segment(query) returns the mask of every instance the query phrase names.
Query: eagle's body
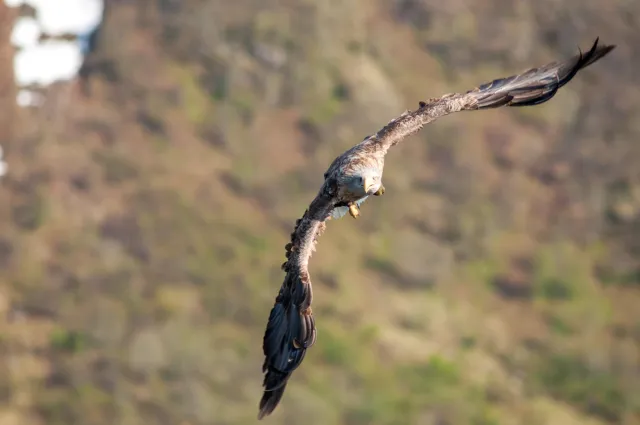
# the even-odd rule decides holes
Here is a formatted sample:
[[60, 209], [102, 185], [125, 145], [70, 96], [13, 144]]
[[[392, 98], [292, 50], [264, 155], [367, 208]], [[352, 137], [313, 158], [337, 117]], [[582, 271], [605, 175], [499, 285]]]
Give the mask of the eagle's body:
[[[384, 153], [378, 146], [364, 142], [355, 146], [334, 160], [324, 175], [326, 190], [331, 192], [331, 185], [336, 184], [337, 201], [331, 213], [331, 218], [340, 218], [345, 212], [350, 210], [353, 216], [359, 205], [371, 195], [380, 195], [384, 190], [382, 183], [382, 177], [384, 165]], [[354, 204], [356, 205], [355, 209], [349, 207]]]
[[263, 342], [264, 359], [263, 370], [266, 374], [264, 381], [264, 393], [260, 403], [259, 419], [270, 414], [279, 403], [289, 378], [302, 361], [308, 348], [314, 344], [316, 339], [316, 328], [311, 309], [312, 299], [312, 289], [308, 269], [308, 263], [317, 239], [324, 230], [328, 219], [341, 217], [348, 211], [355, 219], [359, 214], [359, 205], [371, 195], [380, 195], [384, 193], [382, 181], [385, 157], [389, 149], [407, 137], [417, 132], [426, 124], [451, 113], [509, 106], [530, 106], [546, 102], [556, 94], [557, 90], [573, 78], [578, 71], [608, 54], [615, 46], [598, 46], [597, 38], [590, 51], [559, 63], [554, 62], [510, 77], [500, 78], [462, 94], [450, 94], [424, 102], [414, 111], [407, 111], [391, 121], [375, 134], [368, 137], [336, 158], [324, 174], [324, 181], [317, 195], [296, 225], [286, 249], [287, 260], [281, 267], [287, 273], [270, 314]]

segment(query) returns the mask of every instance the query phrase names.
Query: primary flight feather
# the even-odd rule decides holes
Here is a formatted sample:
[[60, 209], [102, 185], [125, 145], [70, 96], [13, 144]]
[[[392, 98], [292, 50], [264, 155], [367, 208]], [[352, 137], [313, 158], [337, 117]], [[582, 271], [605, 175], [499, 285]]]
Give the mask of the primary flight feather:
[[614, 49], [615, 45], [599, 45], [597, 38], [590, 50], [560, 62], [553, 62], [541, 67], [530, 69], [517, 75], [497, 79], [466, 92], [449, 94], [420, 103], [419, 108], [414, 111], [407, 111], [390, 122], [375, 134], [368, 137], [336, 158], [324, 174], [324, 181], [317, 195], [303, 215], [296, 223], [289, 242], [285, 247], [287, 261], [281, 266], [286, 274], [270, 314], [263, 339], [264, 365], [264, 392], [259, 404], [259, 419], [271, 414], [280, 401], [292, 372], [301, 364], [306, 352], [316, 341], [316, 327], [311, 307], [312, 301], [312, 288], [308, 267], [308, 263], [318, 238], [324, 230], [328, 219], [341, 217], [348, 212], [354, 218], [358, 217], [360, 204], [371, 195], [381, 196], [385, 191], [382, 180], [385, 155], [391, 147], [420, 130], [424, 125], [451, 113], [509, 106], [530, 106], [544, 103], [553, 97], [559, 89], [573, 78], [577, 72], [598, 60]]

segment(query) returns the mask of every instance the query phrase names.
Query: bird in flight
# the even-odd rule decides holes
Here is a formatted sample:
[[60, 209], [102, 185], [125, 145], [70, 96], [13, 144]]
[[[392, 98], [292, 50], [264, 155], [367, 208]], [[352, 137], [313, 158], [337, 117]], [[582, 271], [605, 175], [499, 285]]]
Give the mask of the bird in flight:
[[555, 62], [508, 77], [493, 80], [465, 93], [454, 93], [420, 102], [417, 110], [405, 112], [391, 121], [375, 134], [371, 135], [336, 158], [324, 174], [324, 181], [318, 193], [301, 218], [297, 220], [289, 243], [285, 246], [287, 260], [281, 266], [286, 275], [269, 316], [263, 340], [263, 350], [265, 358], [262, 369], [264, 374], [264, 392], [259, 404], [258, 420], [270, 415], [280, 402], [291, 374], [301, 364], [306, 352], [316, 341], [316, 327], [311, 307], [312, 301], [312, 286], [308, 269], [308, 264], [318, 238], [325, 229], [327, 220], [344, 216], [348, 212], [354, 219], [359, 216], [360, 206], [370, 195], [379, 196], [385, 192], [382, 179], [385, 156], [390, 148], [409, 136], [415, 134], [425, 125], [443, 116], [461, 111], [469, 111], [510, 106], [531, 106], [543, 103], [549, 100], [582, 69], [602, 58], [614, 49], [616, 45], [598, 45], [598, 37], [588, 52], [579, 54], [560, 62]]

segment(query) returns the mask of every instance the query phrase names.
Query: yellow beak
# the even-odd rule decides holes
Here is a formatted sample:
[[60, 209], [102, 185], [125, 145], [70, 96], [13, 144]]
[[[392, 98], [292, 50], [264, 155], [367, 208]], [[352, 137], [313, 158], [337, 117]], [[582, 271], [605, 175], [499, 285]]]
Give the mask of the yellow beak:
[[373, 179], [369, 178], [365, 178], [364, 180], [364, 184], [363, 184], [365, 192], [368, 193], [369, 190], [373, 184]]

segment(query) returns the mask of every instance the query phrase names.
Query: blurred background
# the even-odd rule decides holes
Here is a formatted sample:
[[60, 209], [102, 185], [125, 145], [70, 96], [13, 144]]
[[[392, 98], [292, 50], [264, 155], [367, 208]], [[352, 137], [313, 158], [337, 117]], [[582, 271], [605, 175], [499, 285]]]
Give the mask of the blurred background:
[[280, 268], [289, 234], [320, 186], [324, 170], [335, 157], [423, 99], [462, 90], [588, 49], [596, 37], [618, 49], [581, 73], [549, 103], [530, 108], [461, 113], [440, 119], [389, 152], [385, 173], [386, 194], [364, 204], [361, 219], [331, 221], [311, 262], [318, 340], [292, 378], [281, 404], [265, 424], [569, 425], [640, 424], [640, 2], [624, 0], [340, 0], [73, 0], [10, 1], [0, 2], [0, 146], [0, 425], [135, 425], [255, 424], [261, 390], [262, 338], [266, 321], [284, 275]]

